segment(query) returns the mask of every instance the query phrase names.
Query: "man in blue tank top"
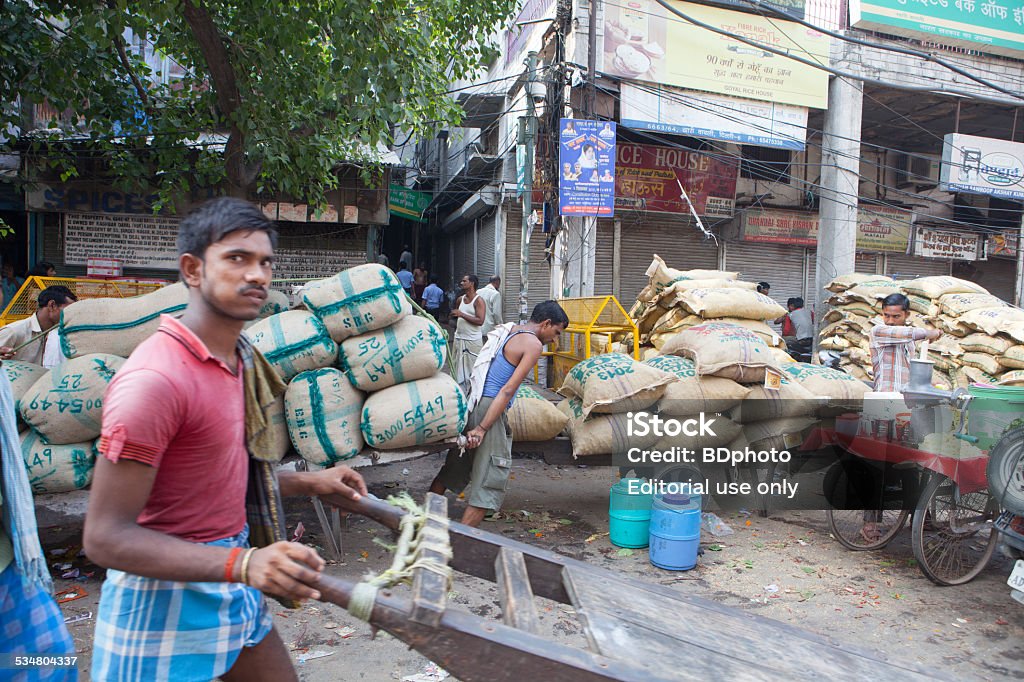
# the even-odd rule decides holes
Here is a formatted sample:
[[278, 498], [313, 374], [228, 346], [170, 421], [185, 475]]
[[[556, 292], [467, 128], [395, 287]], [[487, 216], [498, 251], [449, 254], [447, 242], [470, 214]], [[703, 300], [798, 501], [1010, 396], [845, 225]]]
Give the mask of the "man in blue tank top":
[[498, 326], [489, 334], [473, 368], [469, 401], [470, 414], [467, 433], [467, 452], [463, 455], [454, 449], [450, 450], [444, 465], [430, 486], [430, 492], [443, 495], [447, 489], [456, 492], [465, 490], [467, 505], [461, 520], [464, 524], [475, 527], [479, 525], [487, 511], [500, 509], [507, 488], [511, 467], [512, 438], [506, 415], [520, 385], [539, 360], [544, 346], [557, 340], [569, 322], [567, 315], [555, 301], [550, 300], [536, 305], [528, 323], [517, 325], [510, 323]]

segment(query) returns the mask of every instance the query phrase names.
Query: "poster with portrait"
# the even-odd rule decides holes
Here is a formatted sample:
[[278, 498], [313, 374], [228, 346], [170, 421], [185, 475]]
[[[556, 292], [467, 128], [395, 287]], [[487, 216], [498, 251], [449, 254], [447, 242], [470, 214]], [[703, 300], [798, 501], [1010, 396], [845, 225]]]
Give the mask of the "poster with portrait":
[[559, 127], [559, 215], [564, 216], [591, 216], [610, 217], [614, 214], [616, 140], [616, 122], [562, 118]]

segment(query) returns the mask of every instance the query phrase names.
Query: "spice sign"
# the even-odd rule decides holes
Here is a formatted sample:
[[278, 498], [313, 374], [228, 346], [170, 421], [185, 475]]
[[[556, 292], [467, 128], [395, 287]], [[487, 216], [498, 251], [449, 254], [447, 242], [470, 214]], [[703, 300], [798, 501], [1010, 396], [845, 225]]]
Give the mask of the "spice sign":
[[945, 191], [981, 194], [1014, 200], [1024, 200], [1024, 144], [989, 138], [953, 133], [944, 136], [943, 155], [940, 176], [941, 189]]
[[734, 209], [738, 164], [734, 159], [715, 157], [695, 151], [670, 147], [619, 143], [615, 175], [615, 204], [617, 208], [642, 210], [650, 212], [676, 213], [689, 214], [691, 205], [698, 215], [717, 218], [731, 218]]
[[946, 260], [961, 260], [972, 261], [985, 259], [985, 242], [981, 235], [951, 230], [936, 229], [918, 226], [915, 232], [913, 250], [913, 255]]
[[[764, 209], [747, 209], [742, 218], [742, 240], [749, 242], [776, 243], [803, 246], [815, 246], [818, 240], [819, 215], [811, 213]], [[886, 207], [863, 205], [858, 207], [858, 218], [856, 247], [858, 251], [906, 253], [910, 242], [913, 214], [908, 211]]]

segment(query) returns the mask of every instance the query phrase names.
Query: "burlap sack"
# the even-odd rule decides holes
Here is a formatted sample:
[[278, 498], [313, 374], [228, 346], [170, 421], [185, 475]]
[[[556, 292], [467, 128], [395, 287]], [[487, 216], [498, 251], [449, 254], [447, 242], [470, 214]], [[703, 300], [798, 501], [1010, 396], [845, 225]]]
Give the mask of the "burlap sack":
[[898, 284], [894, 282], [879, 282], [871, 281], [859, 284], [847, 290], [841, 295], [848, 302], [860, 301], [876, 308], [880, 307], [882, 300], [888, 296], [895, 293], [900, 293], [900, 288]]
[[870, 389], [867, 385], [845, 373], [820, 365], [805, 363], [795, 363], [781, 367], [787, 377], [808, 391], [811, 395], [828, 398], [830, 404], [843, 403], [857, 404]]
[[270, 289], [267, 293], [267, 298], [260, 310], [259, 315], [259, 319], [263, 319], [290, 309], [290, 302], [288, 296], [284, 293], [278, 290]]
[[739, 404], [749, 394], [749, 388], [728, 379], [710, 376], [702, 377], [698, 375], [693, 361], [676, 355], [665, 355], [651, 358], [644, 363], [662, 371], [669, 372], [678, 377], [679, 381], [667, 385], [665, 392], [658, 404], [657, 411], [661, 414], [669, 416], [690, 416], [701, 412], [712, 413], [723, 412]]
[[24, 460], [33, 494], [43, 494], [64, 493], [88, 487], [91, 483], [97, 452], [95, 439], [79, 443], [56, 445], [48, 444], [38, 432], [30, 429], [21, 434], [21, 453]]
[[818, 422], [814, 418], [798, 416], [744, 424], [740, 433], [729, 445], [730, 450], [744, 450], [748, 447], [755, 450], [767, 450], [773, 448], [779, 451], [788, 449], [801, 442], [803, 432]]
[[1002, 367], [1012, 369], [1024, 369], [1024, 345], [1014, 345], [1009, 348], [1000, 356], [997, 359]]
[[15, 401], [15, 410], [18, 411], [21, 397], [27, 392], [30, 387], [49, 371], [40, 365], [16, 360], [4, 360], [1, 365], [11, 384], [12, 395]]
[[911, 310], [925, 316], [932, 317], [940, 314], [941, 310], [940, 305], [931, 299], [921, 296], [911, 294], [907, 296]]
[[659, 303], [665, 307], [672, 307], [677, 300], [679, 295], [690, 289], [710, 289], [715, 288], [738, 289], [756, 291], [756, 283], [737, 280], [717, 279], [683, 279], [675, 281], [671, 286], [664, 289], [658, 296]]
[[279, 458], [283, 458], [293, 448], [289, 433], [285, 405], [285, 396], [281, 395], [277, 399], [269, 411], [268, 415], [270, 423], [270, 427], [272, 448], [272, 453]]
[[845, 338], [838, 336], [823, 337], [819, 343], [819, 347], [824, 350], [846, 351], [850, 347], [850, 343]]
[[712, 318], [705, 321], [710, 322], [733, 324], [740, 326], [752, 331], [760, 337], [770, 346], [778, 348], [786, 348], [785, 342], [777, 332], [765, 322], [760, 320], [748, 319], [733, 317], [724, 317], [722, 318]]
[[669, 268], [661, 258], [655, 253], [652, 262], [644, 274], [649, 278], [651, 293], [656, 295], [677, 281], [703, 279], [718, 279], [735, 280], [739, 279], [739, 273], [714, 270], [702, 270], [698, 269], [686, 271], [682, 271]]
[[512, 407], [506, 413], [514, 442], [529, 441], [545, 441], [553, 439], [563, 431], [568, 421], [568, 416], [557, 409], [557, 407], [535, 390], [526, 386], [521, 386], [518, 390]]
[[371, 263], [347, 269], [332, 277], [307, 284], [302, 296], [305, 307], [321, 318], [335, 341], [340, 342], [346, 338], [390, 326], [411, 313], [411, 304], [395, 274], [387, 266]]
[[670, 310], [661, 315], [650, 328], [650, 334], [663, 333], [671, 333], [699, 324], [703, 321], [699, 316], [695, 315], [684, 309], [677, 307]]
[[872, 374], [870, 367], [846, 362], [840, 362], [840, 369], [847, 373], [855, 379], [871, 383], [872, 381]]
[[654, 304], [645, 307], [633, 318], [641, 337], [650, 333], [653, 328], [662, 317], [671, 312], [662, 306]]
[[845, 313], [867, 318], [875, 317], [880, 310], [880, 304], [877, 308], [862, 301], [856, 301], [845, 303], [835, 303], [834, 297], [828, 300], [830, 305], [837, 306], [840, 311]]
[[700, 461], [703, 448], [715, 448], [723, 446], [734, 440], [742, 431], [742, 425], [736, 423], [724, 415], [714, 415], [707, 418], [713, 422], [708, 428], [715, 435], [689, 436], [681, 433], [676, 436], [664, 436], [647, 449], [654, 451], [667, 451], [674, 447], [687, 449], [697, 454], [695, 460]]
[[104, 353], [126, 357], [143, 341], [158, 330], [161, 314], [179, 316], [188, 304], [188, 290], [183, 283], [179, 282], [147, 294], [126, 299], [118, 298], [102, 298], [84, 299], [70, 305], [62, 311], [59, 328], [62, 351], [69, 359], [92, 353]]
[[788, 379], [785, 373], [780, 389], [769, 389], [762, 385], [752, 386], [746, 398], [729, 413], [731, 418], [738, 423], [747, 423], [798, 416], [806, 416], [816, 413], [819, 402], [814, 395], [795, 381]]
[[942, 314], [953, 317], [958, 317], [969, 311], [974, 310], [1009, 307], [1007, 303], [995, 296], [988, 294], [946, 294], [938, 299]]
[[997, 384], [1001, 386], [1024, 386], [1024, 370], [1014, 370], [1003, 373], [998, 379]]
[[890, 278], [880, 275], [864, 273], [851, 273], [834, 278], [826, 287], [827, 290], [836, 293], [840, 293], [861, 283], [874, 281], [877, 282], [892, 281]]
[[641, 361], [645, 361], [651, 358], [660, 356], [661, 354], [659, 349], [655, 347], [641, 347]]
[[698, 374], [723, 377], [742, 383], [758, 383], [764, 381], [766, 367], [778, 371], [778, 364], [767, 344], [758, 336], [746, 328], [724, 323], [705, 323], [680, 332], [663, 346], [662, 353], [687, 357], [695, 360]]
[[796, 362], [789, 354], [787, 351], [781, 348], [771, 347], [770, 349], [772, 357], [774, 358], [779, 367]]
[[676, 298], [677, 302], [692, 312], [706, 319], [728, 317], [735, 317], [756, 320], [773, 320], [786, 314], [786, 309], [770, 298], [755, 291], [736, 289], [723, 289], [690, 289], [679, 293]]
[[89, 354], [68, 361], [54, 368], [35, 382], [22, 396], [20, 410], [23, 419], [46, 439], [51, 444], [63, 444], [80, 443], [94, 439], [100, 436], [103, 398], [107, 386], [124, 362], [123, 358], [105, 354]]
[[626, 452], [631, 448], [650, 448], [658, 439], [651, 429], [646, 436], [628, 436], [628, 414], [594, 414], [588, 417], [584, 417], [582, 401], [576, 399], [567, 399], [558, 404], [558, 409], [568, 417], [567, 426], [574, 457], [593, 455], [603, 455]]
[[928, 356], [931, 361], [935, 363], [935, 369], [941, 370], [946, 372], [960, 368], [963, 364], [959, 356], [957, 357], [946, 355], [929, 350]]
[[947, 317], [949, 316], [941, 315], [933, 319], [933, 324], [943, 332], [961, 338], [967, 336], [974, 331], [966, 325], [959, 322], [957, 318]]
[[971, 383], [996, 384], [998, 380], [996, 376], [978, 367], [965, 364], [959, 371], [966, 376], [970, 384]]
[[294, 310], [276, 314], [257, 323], [243, 332], [286, 382], [302, 372], [329, 366], [337, 359], [338, 348], [320, 319], [308, 311]]
[[1009, 322], [1003, 322], [1001, 325], [1000, 330], [1019, 344], [1024, 344], [1024, 321], [1013, 320]]
[[966, 368], [976, 368], [991, 376], [998, 375], [1005, 370], [994, 356], [987, 353], [973, 352], [966, 352], [961, 359], [962, 365]]
[[642, 410], [654, 405], [664, 394], [666, 385], [678, 380], [675, 376], [639, 362], [624, 354], [610, 353], [592, 357], [577, 364], [570, 371], [558, 392], [562, 396], [579, 398], [583, 403], [583, 413], [588, 416], [591, 412], [604, 413], [615, 413]]
[[438, 374], [432, 377], [395, 385], [369, 395], [363, 406], [361, 427], [365, 441], [371, 448], [392, 449], [437, 442], [458, 436], [466, 426], [468, 416], [466, 399], [456, 382], [446, 374]]
[[438, 324], [419, 316], [408, 316], [389, 327], [346, 339], [339, 346], [339, 364], [354, 387], [364, 391], [375, 391], [400, 383], [430, 377], [443, 368], [447, 357], [447, 343]]
[[964, 312], [959, 318], [960, 323], [978, 331], [991, 335], [1006, 331], [1005, 327], [1018, 323], [1024, 326], [1024, 311], [1016, 308], [1006, 307], [986, 308]]
[[903, 293], [912, 294], [935, 300], [946, 294], [967, 293], [989, 293], [982, 287], [972, 282], [949, 276], [931, 276], [900, 282]]
[[354, 457], [363, 449], [364, 441], [361, 429], [361, 412], [364, 405], [364, 395], [354, 388], [339, 370], [332, 368], [323, 368], [300, 373], [290, 383], [285, 395], [285, 411], [290, 438], [297, 452], [308, 462], [316, 466], [325, 466]]
[[982, 353], [986, 353], [992, 355], [1001, 355], [1015, 345], [1013, 341], [1007, 338], [999, 336], [991, 336], [987, 334], [979, 333], [974, 333], [963, 338], [958, 344], [964, 351]]

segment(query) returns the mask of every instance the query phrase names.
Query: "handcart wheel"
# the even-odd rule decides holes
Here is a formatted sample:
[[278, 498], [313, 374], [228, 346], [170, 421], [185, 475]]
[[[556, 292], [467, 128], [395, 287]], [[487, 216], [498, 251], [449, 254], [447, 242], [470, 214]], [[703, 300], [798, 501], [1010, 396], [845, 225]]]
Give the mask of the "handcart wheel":
[[1004, 433], [989, 451], [986, 475], [989, 487], [1000, 507], [1016, 514], [1024, 514], [1024, 428], [1016, 428]]
[[986, 487], [974, 492], [963, 494], [952, 480], [936, 473], [927, 485], [915, 511], [912, 527], [912, 543], [915, 556], [924, 575], [937, 585], [959, 585], [970, 581], [982, 571], [991, 558], [998, 542], [998, 534], [993, 522], [999, 511]]
[[[846, 548], [856, 551], [866, 551], [882, 549], [903, 529], [910, 512], [905, 509], [877, 509], [873, 510], [855, 509], [839, 509], [829, 506], [826, 512], [830, 530], [835, 539]], [[847, 485], [847, 473], [842, 466], [836, 465], [827, 473], [824, 485], [826, 490], [844, 489]], [[872, 533], [865, 533], [867, 523], [874, 524]]]

